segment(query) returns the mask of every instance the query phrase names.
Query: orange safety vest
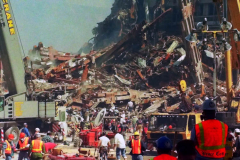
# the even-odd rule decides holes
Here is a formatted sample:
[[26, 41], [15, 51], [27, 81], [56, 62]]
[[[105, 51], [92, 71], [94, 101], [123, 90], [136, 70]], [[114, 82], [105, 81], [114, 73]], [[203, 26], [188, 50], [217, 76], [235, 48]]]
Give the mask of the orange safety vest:
[[7, 145], [7, 148], [5, 150], [5, 154], [11, 154], [12, 153], [12, 149], [10, 144], [6, 139], [5, 141]]
[[195, 147], [198, 152], [202, 157], [215, 158], [223, 158], [225, 155], [226, 151], [225, 149], [226, 139], [228, 132], [228, 126], [222, 122], [217, 120], [207, 120], [195, 125], [196, 134], [196, 138], [198, 143]]
[[141, 140], [139, 139], [140, 140], [136, 140], [132, 139], [132, 145], [131, 143], [132, 147], [131, 145], [132, 149], [132, 154], [141, 154]]
[[27, 146], [29, 139], [29, 137], [26, 137], [24, 141], [22, 142], [20, 139], [19, 142], [20, 149], [27, 150], [28, 150], [28, 148], [24, 149], [22, 148], [25, 148]]
[[38, 140], [33, 140], [32, 143], [32, 152], [35, 153], [41, 153], [42, 152], [43, 142], [44, 141]]

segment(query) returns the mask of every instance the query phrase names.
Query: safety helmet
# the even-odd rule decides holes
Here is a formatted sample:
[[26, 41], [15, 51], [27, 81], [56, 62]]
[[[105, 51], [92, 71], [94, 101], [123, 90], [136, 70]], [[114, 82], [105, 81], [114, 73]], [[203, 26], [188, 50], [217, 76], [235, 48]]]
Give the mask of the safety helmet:
[[21, 132], [23, 133], [20, 133], [20, 139], [24, 138], [25, 137], [25, 133]]
[[216, 106], [214, 102], [210, 99], [206, 99], [208, 100], [205, 100], [202, 106], [203, 106], [203, 110], [216, 110]]
[[236, 133], [240, 133], [240, 129], [237, 128], [233, 131]]
[[156, 145], [158, 149], [168, 150], [172, 150], [173, 146], [171, 140], [165, 136], [161, 137], [156, 141]]
[[139, 136], [139, 132], [134, 132], [134, 136]]
[[8, 137], [8, 139], [13, 140], [14, 139], [14, 135], [13, 134], [9, 134]]

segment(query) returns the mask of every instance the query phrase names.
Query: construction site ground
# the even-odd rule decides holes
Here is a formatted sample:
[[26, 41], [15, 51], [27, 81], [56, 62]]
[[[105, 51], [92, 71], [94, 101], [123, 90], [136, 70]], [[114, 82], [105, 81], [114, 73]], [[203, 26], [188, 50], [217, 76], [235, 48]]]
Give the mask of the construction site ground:
[[[64, 153], [73, 154], [78, 153], [77, 148], [73, 147], [73, 144], [69, 145], [71, 146], [61, 145], [60, 145], [57, 147], [62, 149]], [[150, 152], [152, 151], [149, 151], [145, 152], [143, 159], [146, 160], [147, 160], [156, 156], [156, 152], [154, 151]], [[93, 148], [82, 148], [82, 150], [86, 150], [88, 151], [90, 150], [92, 156], [94, 155], [95, 149]], [[131, 159], [131, 155], [129, 154], [131, 150], [128, 146], [126, 150], [127, 155], [127, 159]], [[15, 153], [14, 156], [15, 157], [11, 159], [13, 160], [18, 160], [18, 153]], [[110, 154], [114, 155], [114, 158], [116, 154], [115, 150], [111, 150], [110, 153]], [[98, 154], [96, 153], [95, 153], [96, 155]], [[121, 159], [123, 159], [122, 156]], [[3, 159], [2, 157], [1, 159]]]
[[[73, 153], [77, 153], [77, 151], [78, 153], [77, 148], [72, 147], [72, 145], [68, 146], [60, 146], [58, 147], [63, 148], [63, 151], [69, 153], [69, 154]], [[156, 156], [156, 152], [147, 151], [146, 153], [145, 151], [145, 154], [143, 158], [143, 160], [149, 160], [149, 159], [154, 157]], [[127, 152], [127, 159], [131, 159], [131, 155], [129, 153], [131, 150], [128, 146], [126, 150]], [[13, 160], [18, 160], [18, 153], [15, 153], [14, 156], [15, 157], [11, 159]], [[93, 155], [95, 150], [96, 149], [92, 148], [89, 150], [91, 151], [91, 155]], [[115, 157], [116, 152], [112, 150], [111, 150], [110, 154], [113, 154]], [[90, 149], [88, 148], [82, 148], [88, 150]], [[123, 159], [122, 156], [121, 159]], [[0, 159], [4, 159], [2, 158], [0, 158]]]
[[[59, 143], [57, 147], [55, 148], [62, 149], [65, 154], [74, 154], [78, 153], [78, 148], [73, 146], [73, 143], [71, 138], [67, 138], [66, 140], [70, 142], [69, 146], [67, 145], [63, 145], [63, 143]], [[146, 151], [144, 154], [144, 155], [143, 159], [145, 160], [149, 160], [149, 159], [154, 157], [158, 155], [157, 154], [156, 151]], [[81, 148], [82, 152], [83, 150], [88, 151], [90, 150], [90, 155], [93, 156], [97, 157], [98, 156], [98, 152], [96, 151], [95, 153], [95, 148]], [[126, 154], [128, 159], [131, 159], [131, 155], [129, 154], [131, 150], [131, 148], [127, 147], [126, 150]], [[111, 156], [116, 157], [116, 150], [111, 149], [109, 155], [113, 155]], [[13, 160], [18, 160], [18, 153], [15, 153], [14, 156], [15, 157], [11, 159]], [[126, 137], [128, 137], [125, 139], [129, 139], [130, 134], [128, 133]], [[121, 159], [123, 159], [122, 156]]]

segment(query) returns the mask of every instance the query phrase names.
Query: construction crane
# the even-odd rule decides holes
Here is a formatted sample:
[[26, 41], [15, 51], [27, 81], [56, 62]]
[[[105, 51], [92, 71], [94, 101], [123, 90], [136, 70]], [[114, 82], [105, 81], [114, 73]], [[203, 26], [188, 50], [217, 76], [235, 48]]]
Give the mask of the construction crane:
[[38, 101], [27, 100], [26, 93], [26, 89], [24, 77], [25, 75], [21, 49], [19, 42], [18, 33], [15, 22], [10, 0], [2, 0], [0, 3], [0, 53], [3, 65], [4, 72], [8, 86], [10, 96], [4, 100], [5, 96], [0, 98], [3, 102], [1, 107], [0, 105], [0, 128], [2, 129], [2, 133], [5, 129], [5, 135], [8, 136], [8, 134], [14, 134], [14, 142], [17, 142], [19, 136], [20, 128], [24, 122], [27, 122], [31, 132], [36, 127], [37, 121], [45, 122], [50, 119], [60, 120], [58, 116], [59, 116], [58, 102], [48, 100]]

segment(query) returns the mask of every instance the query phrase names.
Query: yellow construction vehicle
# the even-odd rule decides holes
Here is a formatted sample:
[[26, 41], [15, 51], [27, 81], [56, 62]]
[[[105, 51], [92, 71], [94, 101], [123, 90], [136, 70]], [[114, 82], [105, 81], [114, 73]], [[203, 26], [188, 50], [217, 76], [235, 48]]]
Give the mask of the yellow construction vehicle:
[[[190, 139], [192, 129], [195, 125], [196, 124], [201, 122], [201, 113], [188, 113], [178, 114], [158, 113], [154, 113], [150, 115], [149, 120], [149, 126], [147, 134], [147, 139], [148, 143], [152, 143], [160, 137], [162, 136], [166, 136], [172, 140], [172, 142], [175, 138], [177, 142], [178, 141], [185, 139]], [[177, 137], [174, 136], [177, 131]], [[148, 148], [151, 149], [151, 148], [152, 147]]]

